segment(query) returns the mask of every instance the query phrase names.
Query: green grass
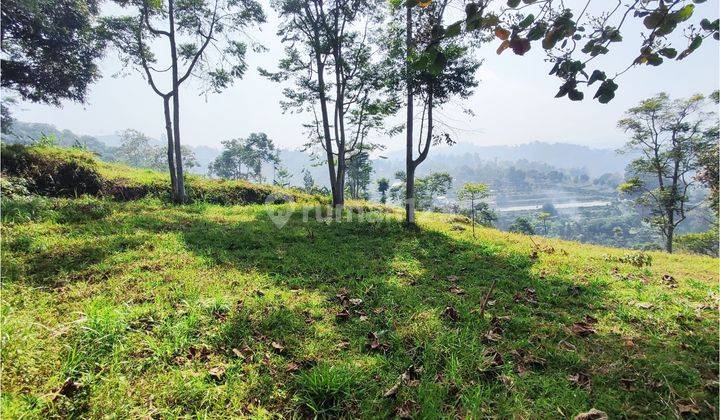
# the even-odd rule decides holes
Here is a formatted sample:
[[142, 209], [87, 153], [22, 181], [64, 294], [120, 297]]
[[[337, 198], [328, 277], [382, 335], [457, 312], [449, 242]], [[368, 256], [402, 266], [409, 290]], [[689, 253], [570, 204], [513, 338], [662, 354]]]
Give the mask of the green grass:
[[[465, 219], [450, 215], [419, 214], [420, 229], [406, 230], [395, 213], [374, 214], [388, 219], [359, 222], [303, 221], [300, 211], [280, 230], [271, 221], [264, 206], [221, 206], [201, 203], [176, 207], [151, 199], [127, 202], [35, 198], [2, 201], [2, 410], [4, 418], [97, 417], [337, 417], [382, 418], [406, 413], [418, 418], [490, 417], [541, 418], [571, 417], [595, 407], [614, 417], [674, 417], [682, 404], [696, 403], [699, 417], [716, 417], [718, 356], [717, 258], [651, 253], [651, 266], [636, 267], [627, 251], [479, 229], [474, 240]], [[596, 333], [582, 338], [571, 329], [588, 315]], [[483, 317], [479, 307], [493, 280], [498, 282]], [[590, 384], [573, 382], [572, 375], [587, 375]], [[445, 315], [449, 306], [457, 312], [456, 322]], [[275, 210], [299, 209], [298, 205], [280, 205]], [[346, 306], [350, 319], [335, 317]], [[382, 396], [405, 376], [391, 396]], [[676, 287], [662, 279], [666, 274], [675, 278]]]
[[[171, 189], [168, 174], [150, 170], [134, 168], [119, 164], [99, 161], [92, 153], [81, 149], [38, 146], [10, 145], [2, 144], [0, 157], [3, 175], [0, 179], [0, 189], [5, 197], [32, 194], [44, 196], [75, 198], [84, 195], [111, 198], [121, 201], [137, 200], [148, 197], [157, 198], [167, 202], [171, 202]], [[276, 186], [256, 184], [240, 180], [218, 180], [187, 174], [185, 180], [187, 199], [193, 203], [203, 202], [226, 205], [262, 204], [270, 197], [278, 201], [287, 201], [318, 203], [327, 202], [326, 198], [307, 194], [297, 189], [280, 188]]]

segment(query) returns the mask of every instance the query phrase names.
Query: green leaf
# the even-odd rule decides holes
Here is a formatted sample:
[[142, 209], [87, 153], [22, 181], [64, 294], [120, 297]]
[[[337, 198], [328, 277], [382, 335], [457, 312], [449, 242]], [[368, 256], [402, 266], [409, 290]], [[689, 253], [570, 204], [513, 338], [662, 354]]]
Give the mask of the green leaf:
[[611, 101], [615, 96], [615, 92], [618, 87], [616, 83], [611, 79], [607, 79], [601, 84], [599, 88], [594, 97], [594, 99], [598, 99], [599, 102], [605, 104]]
[[524, 29], [528, 27], [534, 22], [535, 18], [533, 14], [529, 14], [517, 25], [522, 29]]
[[677, 51], [673, 48], [668, 47], [659, 50], [658, 53], [663, 56], [670, 59], [674, 59], [677, 55]]
[[507, 3], [508, 7], [514, 8], [518, 6], [520, 4], [520, 0], [508, 0]]
[[693, 14], [695, 6], [692, 4], [688, 4], [676, 12], [676, 16], [677, 18], [680, 22], [688, 20]]
[[450, 25], [446, 28], [445, 35], [447, 37], [454, 37], [460, 34], [461, 32], [461, 20]]
[[697, 35], [692, 41], [686, 50], [685, 50], [679, 55], [677, 59], [679, 60], [683, 60], [685, 58], [701, 46], [703, 38], [699, 35]]
[[542, 38], [545, 34], [545, 32], [547, 28], [547, 24], [543, 22], [536, 23], [529, 31], [527, 35], [527, 38], [532, 41], [538, 40]]
[[661, 65], [663, 63], [663, 59], [657, 54], [652, 54], [647, 56], [647, 63], [648, 65], [657, 66]]
[[584, 98], [584, 94], [576, 89], [575, 89], [568, 92], [568, 96], [570, 100], [575, 101], [582, 101]]
[[594, 82], [599, 80], [602, 81], [606, 80], [606, 74], [602, 71], [598, 70], [594, 70], [590, 77], [588, 81], [588, 85], [592, 85]]
[[644, 18], [643, 23], [647, 29], [654, 29], [658, 27], [662, 21], [666, 13], [655, 11]]

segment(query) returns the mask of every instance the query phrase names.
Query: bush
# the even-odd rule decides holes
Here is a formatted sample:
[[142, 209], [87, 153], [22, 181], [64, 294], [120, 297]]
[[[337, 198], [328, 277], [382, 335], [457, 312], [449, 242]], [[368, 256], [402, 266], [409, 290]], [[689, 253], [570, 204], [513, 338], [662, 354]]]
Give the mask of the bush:
[[41, 146], [29, 146], [17, 145], [2, 145], [0, 152], [0, 159], [3, 173], [13, 177], [26, 179], [29, 192], [36, 194], [55, 197], [76, 197], [84, 194], [97, 195], [102, 191], [102, 179], [97, 170], [97, 163], [90, 152], [71, 149], [64, 149]]
[[0, 179], [0, 195], [5, 198], [14, 198], [30, 196], [31, 182], [24, 178], [6, 176], [2, 176]]
[[718, 233], [717, 227], [706, 232], [681, 235], [675, 237], [674, 243], [677, 250], [692, 253], [717, 257], [719, 252]]

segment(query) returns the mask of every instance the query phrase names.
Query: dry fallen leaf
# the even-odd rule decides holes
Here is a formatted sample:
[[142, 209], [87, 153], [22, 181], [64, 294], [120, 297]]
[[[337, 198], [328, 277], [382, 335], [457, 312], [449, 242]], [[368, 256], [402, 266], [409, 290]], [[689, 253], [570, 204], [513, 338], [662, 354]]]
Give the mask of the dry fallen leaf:
[[621, 388], [628, 391], [631, 391], [635, 389], [635, 381], [634, 379], [626, 378], [622, 378], [619, 380]]
[[336, 320], [341, 321], [345, 321], [349, 319], [350, 318], [350, 314], [348, 310], [347, 309], [343, 309], [335, 315]]
[[517, 292], [513, 298], [515, 302], [519, 303], [524, 302], [528, 303], [532, 305], [537, 305], [538, 303], [535, 289], [531, 288], [524, 288], [522, 292]]
[[661, 280], [671, 288], [676, 288], [677, 286], [677, 281], [672, 276], [668, 274], [664, 274]]
[[441, 315], [445, 318], [451, 321], [452, 322], [457, 322], [459, 319], [459, 314], [455, 308], [447, 306], [443, 311]]
[[590, 411], [583, 413], [578, 414], [573, 420], [608, 420], [608, 417], [606, 413], [598, 410], [593, 407]]
[[559, 342], [559, 347], [564, 350], [569, 351], [574, 351], [576, 350], [576, 346], [564, 340], [563, 340]]
[[577, 322], [573, 324], [572, 329], [573, 333], [574, 333], [582, 337], [586, 337], [588, 336], [596, 333], [595, 329], [592, 328], [589, 323], [583, 322]]
[[488, 358], [490, 362], [490, 366], [492, 367], [496, 367], [500, 366], [504, 364], [504, 361], [501, 354], [495, 350], [491, 348], [486, 350], [484, 354], [486, 358]]
[[55, 401], [59, 396], [63, 396], [70, 397], [74, 395], [81, 386], [70, 378], [67, 378], [61, 386], [57, 390], [53, 392], [52, 400]]
[[400, 388], [402, 382], [403, 381], [399, 380], [383, 394], [383, 397], [388, 398], [395, 397], [397, 394]]
[[396, 412], [397, 416], [402, 419], [407, 419], [413, 417], [413, 413], [416, 409], [416, 404], [413, 400], [409, 400], [404, 402], [404, 403], [397, 407]]
[[218, 366], [211, 368], [208, 372], [211, 378], [216, 381], [220, 381], [224, 378], [226, 370], [227, 369], [223, 366]]
[[579, 387], [589, 389], [591, 385], [590, 379], [588, 375], [582, 372], [578, 372], [578, 373], [568, 376], [568, 380], [572, 383]]
[[354, 299], [349, 299], [349, 303], [354, 306], [358, 306], [362, 305], [363, 301], [362, 299], [356, 298], [352, 298]]
[[299, 370], [299, 366], [295, 363], [294, 362], [290, 362], [287, 366], [286, 368], [286, 372], [293, 373], [291, 372], [295, 372]]
[[464, 295], [466, 294], [465, 290], [455, 285], [454, 285], [450, 287], [449, 291], [454, 294], [459, 295]]
[[385, 344], [381, 344], [378, 337], [377, 333], [373, 332], [369, 332], [367, 336], [368, 340], [368, 344], [367, 345], [369, 349], [374, 350], [385, 350], [387, 346]]
[[501, 340], [502, 339], [501, 335], [494, 331], [495, 330], [490, 330], [489, 332], [484, 335], [483, 340], [484, 341], [489, 344], [495, 343]]
[[271, 347], [276, 351], [279, 353], [283, 352], [285, 348], [284, 347], [283, 345], [277, 342], [273, 341], [271, 343]]
[[700, 414], [700, 408], [692, 400], [686, 399], [684, 400], [680, 400], [676, 402], [676, 405], [678, 412], [681, 416], [685, 415], [696, 414]]

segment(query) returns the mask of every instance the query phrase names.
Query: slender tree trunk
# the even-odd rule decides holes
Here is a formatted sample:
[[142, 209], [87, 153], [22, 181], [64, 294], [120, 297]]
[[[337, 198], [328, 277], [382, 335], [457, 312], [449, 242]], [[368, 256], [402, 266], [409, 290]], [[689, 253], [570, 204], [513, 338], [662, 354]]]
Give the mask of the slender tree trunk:
[[174, 0], [169, 0], [168, 5], [170, 29], [170, 34], [169, 38], [171, 53], [172, 70], [173, 98], [173, 130], [175, 161], [176, 171], [177, 189], [175, 201], [182, 204], [186, 201], [183, 170], [179, 120], [180, 116], [179, 91], [178, 58], [175, 35], [174, 14]]
[[412, 78], [409, 57], [410, 59], [412, 44], [412, 11], [413, 3], [408, 1], [406, 7], [406, 81], [407, 95], [406, 138], [406, 169], [405, 220], [407, 224], [415, 224], [414, 175], [413, 148], [413, 101]]
[[674, 226], [669, 226], [667, 232], [665, 248], [668, 253], [672, 253], [673, 251]]
[[472, 230], [473, 238], [475, 238], [475, 213], [474, 200], [474, 196], [472, 196], [471, 199], [471, 208], [472, 226]]
[[177, 197], [177, 184], [176, 171], [174, 159], [174, 144], [171, 118], [169, 100], [170, 102], [170, 95], [163, 97], [164, 112], [166, 133], [168, 145], [167, 155], [173, 198]]
[[[336, 140], [338, 144], [337, 190], [338, 196], [338, 200], [335, 204], [341, 214], [344, 205], [346, 166], [346, 138], [344, 128], [344, 94], [345, 82], [343, 78], [341, 63], [342, 63], [341, 38], [336, 38], [334, 42], [333, 54], [335, 70], [336, 99], [335, 103], [336, 111], [335, 115], [337, 119], [335, 124]], [[336, 13], [335, 30], [338, 30], [337, 14]]]
[[326, 87], [324, 79], [324, 66], [319, 51], [315, 52], [316, 63], [318, 74], [318, 86], [321, 111], [321, 115], [328, 168], [332, 195], [333, 205], [334, 207], [340, 200], [337, 191], [337, 183], [332, 143], [328, 118], [328, 114], [326, 92]]
[[669, 253], [673, 253], [673, 241], [675, 225], [675, 219], [674, 208], [670, 208], [668, 212], [667, 222], [666, 227], [666, 237], [665, 250]]
[[338, 159], [337, 178], [336, 180], [337, 184], [336, 188], [338, 196], [337, 201], [334, 205], [340, 214], [344, 205], [345, 185], [346, 170], [344, 144], [343, 146], [342, 141], [338, 153]]

